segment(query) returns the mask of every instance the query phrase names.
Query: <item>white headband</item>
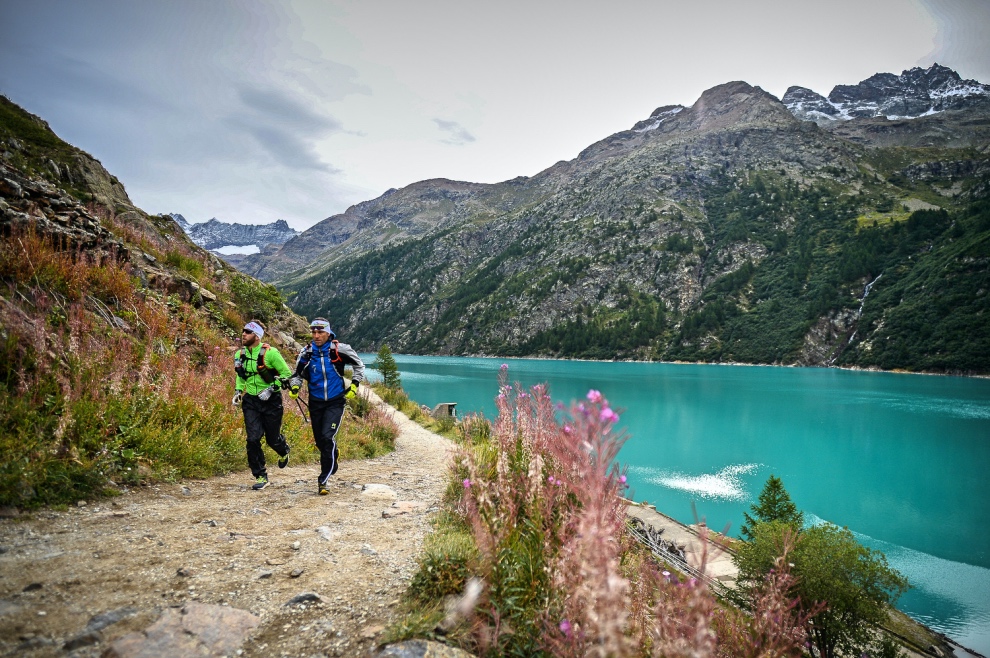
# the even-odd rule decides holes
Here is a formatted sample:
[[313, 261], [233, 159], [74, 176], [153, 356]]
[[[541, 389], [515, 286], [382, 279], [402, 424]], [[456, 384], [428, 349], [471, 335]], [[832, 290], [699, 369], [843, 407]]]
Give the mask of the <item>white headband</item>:
[[244, 329], [252, 332], [257, 335], [259, 339], [263, 337], [264, 333], [264, 329], [257, 323], [252, 321], [245, 325]]

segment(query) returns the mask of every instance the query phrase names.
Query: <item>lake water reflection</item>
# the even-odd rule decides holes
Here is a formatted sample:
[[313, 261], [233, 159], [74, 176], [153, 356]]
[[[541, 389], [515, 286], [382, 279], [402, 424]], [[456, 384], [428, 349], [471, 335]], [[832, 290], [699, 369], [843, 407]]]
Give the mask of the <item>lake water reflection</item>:
[[619, 457], [627, 466], [634, 499], [649, 501], [681, 522], [693, 522], [695, 513], [713, 527], [735, 534], [769, 474], [780, 476], [793, 499], [809, 520], [827, 521], [848, 527], [866, 544], [885, 552], [892, 565], [907, 576], [915, 588], [901, 599], [898, 607], [970, 647], [990, 656], [990, 398], [989, 380], [797, 368], [395, 356], [409, 397], [427, 405], [455, 401], [460, 416], [474, 410], [493, 416], [499, 365], [508, 362], [510, 380], [527, 386], [547, 382], [556, 401], [582, 399], [590, 388], [599, 389], [622, 414], [621, 424], [631, 435]]

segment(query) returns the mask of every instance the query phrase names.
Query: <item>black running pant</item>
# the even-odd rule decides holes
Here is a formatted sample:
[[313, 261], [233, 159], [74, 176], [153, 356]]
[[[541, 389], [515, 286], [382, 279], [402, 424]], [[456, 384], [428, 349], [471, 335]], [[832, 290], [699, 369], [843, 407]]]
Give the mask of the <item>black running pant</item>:
[[321, 472], [319, 478], [319, 484], [325, 484], [331, 475], [337, 473], [339, 453], [336, 442], [336, 436], [339, 430], [345, 404], [343, 395], [328, 402], [310, 397], [309, 404], [313, 432], [316, 445], [320, 451]]
[[242, 399], [242, 406], [247, 438], [247, 451], [248, 463], [254, 477], [267, 476], [265, 456], [261, 444], [261, 440], [263, 436], [270, 447], [282, 457], [289, 452], [289, 448], [281, 431], [283, 408], [281, 392], [274, 392], [266, 402], [254, 395], [245, 394]]

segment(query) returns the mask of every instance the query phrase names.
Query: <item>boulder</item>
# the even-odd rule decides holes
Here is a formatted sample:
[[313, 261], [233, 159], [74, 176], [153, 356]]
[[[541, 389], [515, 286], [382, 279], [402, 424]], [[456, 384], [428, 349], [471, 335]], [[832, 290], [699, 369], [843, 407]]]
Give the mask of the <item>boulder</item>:
[[260, 623], [260, 617], [236, 608], [190, 602], [180, 609], [170, 608], [153, 624], [142, 632], [127, 634], [114, 641], [104, 653], [105, 658], [159, 658], [163, 656], [204, 656], [217, 657], [235, 654], [250, 634]]

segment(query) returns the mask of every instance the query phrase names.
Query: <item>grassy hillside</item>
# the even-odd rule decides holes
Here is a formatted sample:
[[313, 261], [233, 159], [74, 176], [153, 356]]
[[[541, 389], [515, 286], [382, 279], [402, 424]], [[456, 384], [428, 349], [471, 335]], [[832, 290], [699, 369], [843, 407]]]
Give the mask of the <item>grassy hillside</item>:
[[[44, 123], [5, 99], [0, 99], [0, 318], [0, 505], [31, 506], [68, 503], [80, 498], [111, 493], [124, 486], [161, 479], [200, 477], [246, 467], [241, 411], [230, 404], [234, 381], [231, 359], [245, 321], [255, 317], [269, 326], [265, 338], [291, 359], [295, 335], [306, 335], [306, 324], [288, 310], [276, 289], [226, 267], [219, 259], [192, 244], [170, 218], [149, 215], [132, 206], [122, 186], [91, 157], [59, 139]], [[284, 426], [296, 459], [313, 459], [312, 441], [297, 412], [287, 406]], [[345, 456], [365, 456], [387, 448], [387, 442], [356, 440], [365, 428], [358, 422], [341, 450]]]

